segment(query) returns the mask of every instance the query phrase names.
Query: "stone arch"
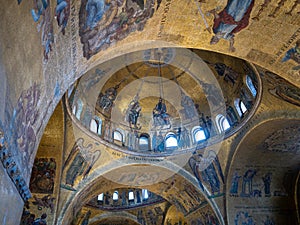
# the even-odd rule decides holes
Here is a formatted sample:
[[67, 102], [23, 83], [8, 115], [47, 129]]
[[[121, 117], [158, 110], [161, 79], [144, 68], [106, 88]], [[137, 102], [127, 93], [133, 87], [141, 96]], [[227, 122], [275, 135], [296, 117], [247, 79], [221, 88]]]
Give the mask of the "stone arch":
[[104, 213], [95, 217], [88, 222], [92, 225], [102, 224], [100, 223], [103, 222], [107, 222], [104, 220], [108, 220], [112, 218], [116, 218], [121, 220], [123, 221], [127, 220], [130, 224], [139, 225], [141, 224], [138, 221], [137, 217], [136, 217], [131, 214], [127, 212], [107, 212], [105, 213]]
[[[197, 206], [204, 205], [209, 208], [222, 225], [224, 222], [219, 209], [213, 199], [208, 198], [198, 186], [196, 178], [183, 169], [175, 173], [169, 169], [153, 165], [149, 165], [151, 166], [145, 170], [150, 171], [159, 170], [161, 174], [166, 173], [173, 173], [173, 176], [150, 185], [146, 180], [145, 184], [139, 183], [139, 188], [146, 188], [153, 193], [162, 197], [174, 205], [185, 215], [189, 214], [194, 208], [194, 204]], [[131, 167], [136, 165], [139, 169], [144, 165], [138, 164], [131, 164], [133, 165], [119, 166], [119, 167], [115, 165], [111, 167], [112, 169], [103, 176], [96, 175], [89, 183], [77, 189], [77, 192], [70, 193], [61, 209], [62, 209], [58, 219], [57, 224], [68, 224], [68, 223], [80, 209], [86, 203], [98, 194], [111, 189], [134, 187], [134, 185], [130, 184], [128, 185], [115, 182], [108, 179], [108, 177], [117, 176], [121, 179], [122, 169], [136, 171], [138, 170]], [[99, 174], [100, 170], [95, 170], [94, 174]], [[193, 198], [186, 192], [193, 193]], [[185, 201], [185, 204], [182, 204], [181, 201]], [[92, 178], [95, 175], [91, 174]]]
[[[296, 201], [294, 194], [296, 186], [296, 178], [298, 173], [300, 156], [299, 148], [300, 130], [300, 120], [294, 119], [273, 119], [262, 123], [255, 127], [246, 134], [238, 145], [232, 158], [227, 177], [226, 203], [228, 223], [231, 224], [235, 223], [240, 224], [242, 220], [251, 219], [255, 223], [262, 223], [268, 220], [278, 223], [292, 224], [296, 223], [296, 211], [292, 208], [295, 207]], [[279, 213], [286, 210], [287, 214]], [[247, 208], [243, 207], [246, 201]], [[259, 207], [256, 201], [260, 201]]]

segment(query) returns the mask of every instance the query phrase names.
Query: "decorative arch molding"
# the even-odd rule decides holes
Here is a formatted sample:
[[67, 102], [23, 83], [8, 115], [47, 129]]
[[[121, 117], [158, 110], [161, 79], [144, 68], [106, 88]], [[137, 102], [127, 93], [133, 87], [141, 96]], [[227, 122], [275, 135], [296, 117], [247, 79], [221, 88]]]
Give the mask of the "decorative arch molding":
[[[155, 168], [161, 172], [173, 173], [173, 176], [149, 186], [149, 183], [141, 184], [137, 187], [143, 188], [144, 187], [153, 193], [162, 197], [171, 203], [175, 205], [186, 215], [191, 212], [187, 210], [193, 210], [192, 206], [187, 206], [191, 208], [183, 209], [180, 201], [184, 198], [190, 198], [190, 200], [196, 204], [208, 205], [212, 210], [222, 225], [225, 223], [218, 207], [214, 200], [207, 197], [207, 196], [199, 187], [196, 178], [186, 171], [182, 169], [175, 173], [168, 169], [163, 167], [151, 166], [151, 170], [147, 169], [148, 172]], [[132, 166], [137, 166], [140, 170], [141, 164], [136, 164], [123, 166], [123, 165], [116, 166], [116, 164], [108, 166], [112, 169], [102, 168], [100, 173], [100, 169], [95, 171], [88, 179], [88, 183], [82, 184], [79, 185], [77, 191], [70, 191], [68, 196], [61, 209], [62, 209], [58, 217], [57, 224], [67, 224], [74, 215], [87, 203], [94, 197], [95, 193], [101, 193], [106, 191], [108, 186], [110, 190], [112, 189], [133, 187], [135, 185], [129, 184], [129, 185], [117, 183], [107, 179], [105, 176], [109, 175], [110, 178], [112, 175], [121, 177], [120, 170], [136, 171]], [[198, 194], [193, 199], [187, 194], [182, 194], [183, 191], [188, 191], [178, 187], [188, 185], [189, 192]], [[177, 194], [168, 195], [166, 191], [172, 188], [174, 188]], [[182, 181], [185, 182], [186, 185], [182, 185]], [[104, 174], [104, 170], [109, 172]]]
[[265, 113], [265, 112], [268, 108], [265, 107], [267, 106], [259, 106], [256, 112], [253, 116], [251, 121], [250, 121], [241, 128], [239, 132], [230, 139], [227, 142], [229, 150], [228, 158], [228, 162], [226, 165], [224, 173], [225, 179], [227, 179], [228, 172], [230, 168], [232, 159], [233, 159], [236, 152], [235, 150], [239, 147], [243, 140], [245, 140], [248, 134], [258, 127], [264, 124], [265, 123], [275, 121], [282, 121], [286, 120], [289, 121], [293, 120], [298, 121], [300, 116], [300, 111], [296, 109], [291, 109], [287, 115], [286, 111], [285, 111], [275, 108], [276, 112], [275, 114], [270, 115], [270, 113]]
[[[298, 167], [300, 159], [300, 154], [299, 150], [300, 142], [300, 120], [282, 118], [280, 119], [272, 119], [261, 123], [254, 127], [247, 133], [243, 137], [238, 144], [231, 160], [227, 176], [226, 204], [228, 223], [230, 224], [237, 219], [241, 218], [240, 215], [248, 215], [256, 223], [262, 223], [268, 220], [278, 223], [284, 221], [288, 224], [292, 224], [296, 223], [297, 217], [295, 208], [296, 200], [295, 192], [296, 186], [296, 178], [298, 174]], [[258, 207], [257, 202], [259, 199], [261, 208], [262, 206], [265, 210], [258, 212]], [[289, 216], [279, 213], [283, 210], [287, 211]], [[244, 201], [247, 201], [247, 208], [243, 207]], [[281, 208], [288, 204], [290, 208]], [[271, 211], [277, 206], [277, 211]]]
[[122, 211], [123, 212], [106, 212], [96, 216], [89, 220], [89, 224], [94, 225], [101, 223], [101, 221], [105, 220], [106, 219], [115, 218], [119, 218], [123, 220], [128, 220], [134, 222], [136, 224], [140, 224], [136, 216], [130, 213]]
[[11, 151], [8, 147], [7, 143], [5, 139], [5, 135], [2, 130], [1, 128], [0, 131], [0, 159], [7, 174], [16, 188], [20, 196], [23, 200], [25, 202], [30, 198], [32, 197], [29, 187], [26, 183], [26, 179], [24, 177], [21, 173], [20, 167], [17, 164], [13, 157], [13, 155]]

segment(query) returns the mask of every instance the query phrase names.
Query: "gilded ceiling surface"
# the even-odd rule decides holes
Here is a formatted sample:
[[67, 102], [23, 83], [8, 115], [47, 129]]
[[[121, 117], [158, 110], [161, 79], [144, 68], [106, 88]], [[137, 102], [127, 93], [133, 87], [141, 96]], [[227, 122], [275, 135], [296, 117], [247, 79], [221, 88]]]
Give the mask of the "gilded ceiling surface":
[[38, 218], [54, 225], [121, 224], [178, 224], [293, 225], [299, 223], [299, 196], [300, 40], [300, 2], [296, 0], [59, 0], [18, 0], [10, 1], [0, 0], [0, 76], [0, 132], [1, 188], [0, 221], [4, 224], [19, 224], [21, 215], [20, 205], [25, 205], [20, 224], [31, 224]]
[[[133, 1], [119, 2], [106, 4], [107, 8], [112, 9], [118, 5], [125, 10], [126, 14], [120, 10], [109, 23], [107, 15], [111, 15], [109, 10], [103, 12], [103, 18], [92, 28], [86, 28], [86, 30], [104, 30], [104, 32], [95, 32], [89, 36], [88, 51], [85, 44], [87, 40], [81, 37], [84, 46], [84, 52], [89, 52], [89, 57], [98, 54], [93, 61], [105, 53], [105, 49], [112, 51], [114, 47], [133, 43], [141, 49], [144, 41], [146, 45], [149, 40], [163, 41], [178, 46], [212, 50], [243, 58], [283, 76], [299, 86], [299, 20], [299, 7], [297, 1], [280, 1], [276, 2], [267, 0], [262, 1], [252, 0], [240, 2], [236, 1], [178, 1], [170, 0], [161, 2], [149, 1], [143, 2], [142, 6]], [[150, 9], [151, 13], [146, 11]], [[105, 42], [102, 38], [104, 35]]]

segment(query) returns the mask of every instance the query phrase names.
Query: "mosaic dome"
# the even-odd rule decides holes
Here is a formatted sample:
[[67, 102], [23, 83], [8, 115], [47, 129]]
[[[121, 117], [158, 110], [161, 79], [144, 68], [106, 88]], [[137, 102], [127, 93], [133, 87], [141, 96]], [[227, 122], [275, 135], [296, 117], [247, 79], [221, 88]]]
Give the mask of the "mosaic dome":
[[67, 103], [70, 116], [75, 123], [102, 143], [107, 144], [120, 151], [124, 151], [128, 153], [135, 153], [156, 155], [167, 154], [174, 154], [203, 148], [219, 142], [235, 133], [253, 115], [261, 95], [260, 80], [254, 66], [240, 59], [206, 51], [193, 49], [171, 48], [155, 48], [131, 53], [119, 57], [97, 66], [84, 75], [69, 91]]

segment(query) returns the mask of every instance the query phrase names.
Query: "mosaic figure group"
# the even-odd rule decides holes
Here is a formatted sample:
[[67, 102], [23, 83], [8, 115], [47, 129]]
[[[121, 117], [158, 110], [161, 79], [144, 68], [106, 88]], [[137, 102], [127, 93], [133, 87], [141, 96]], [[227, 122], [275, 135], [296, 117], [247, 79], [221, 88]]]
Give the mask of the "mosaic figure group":
[[[262, 197], [262, 191], [258, 189], [254, 189], [253, 186], [253, 181], [255, 176], [257, 175], [258, 171], [254, 169], [248, 169], [244, 174], [243, 176], [240, 176], [237, 171], [235, 171], [232, 177], [230, 191], [230, 196], [235, 197], [239, 197], [237, 196], [244, 197]], [[264, 191], [264, 197], [270, 197], [271, 195], [271, 180], [272, 173], [268, 172], [261, 178], [263, 183]], [[239, 196], [239, 187], [240, 179], [242, 179], [242, 182], [240, 194]]]

